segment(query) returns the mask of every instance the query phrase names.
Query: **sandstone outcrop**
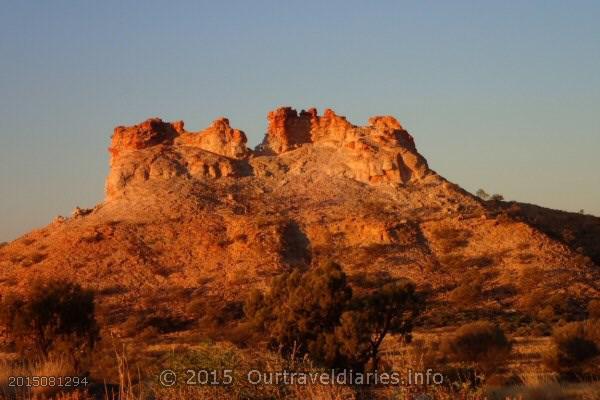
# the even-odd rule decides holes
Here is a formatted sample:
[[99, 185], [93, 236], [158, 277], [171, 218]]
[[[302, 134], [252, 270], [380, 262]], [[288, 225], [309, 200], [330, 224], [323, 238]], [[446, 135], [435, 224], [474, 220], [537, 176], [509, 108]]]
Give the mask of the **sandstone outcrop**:
[[178, 133], [173, 124], [165, 122], [158, 118], [151, 118], [137, 125], [130, 127], [119, 126], [115, 128], [109, 150], [111, 154], [111, 164], [115, 160], [124, 152], [143, 149], [149, 147], [165, 143], [171, 143]]
[[376, 116], [369, 119], [369, 125], [365, 127], [356, 127], [330, 109], [326, 109], [323, 116], [319, 116], [314, 108], [299, 113], [295, 110], [285, 106], [269, 113], [267, 135], [259, 149], [268, 154], [281, 154], [298, 148], [305, 144], [329, 146], [339, 150], [341, 154], [341, 162], [346, 168], [331, 169], [334, 175], [341, 175], [372, 184], [400, 184], [418, 180], [424, 177], [430, 172], [425, 159], [417, 152], [413, 138], [393, 116]]
[[111, 154], [111, 168], [106, 184], [106, 191], [109, 198], [116, 196], [123, 192], [128, 185], [155, 179], [169, 179], [177, 176], [203, 178], [215, 178], [239, 175], [244, 168], [238, 162], [250, 156], [250, 151], [246, 146], [247, 139], [243, 131], [230, 127], [228, 119], [220, 118], [216, 120], [205, 130], [198, 132], [189, 132], [185, 130], [183, 121], [170, 123], [154, 117], [140, 124], [129, 127], [116, 127], [109, 150]]
[[[314, 108], [299, 112], [289, 107], [282, 107], [268, 113], [268, 128], [264, 141], [254, 152], [247, 148], [247, 140], [243, 131], [231, 127], [228, 118], [217, 118], [209, 127], [199, 132], [187, 132], [182, 121], [170, 123], [154, 118], [130, 127], [116, 127], [110, 148], [111, 158], [111, 171], [106, 184], [108, 197], [112, 197], [124, 191], [127, 185], [155, 179], [168, 179], [178, 176], [193, 178], [214, 178], [240, 176], [252, 169], [251, 158], [270, 157], [286, 157], [291, 151], [305, 147], [313, 151], [312, 168], [320, 169], [330, 176], [347, 178], [375, 185], [399, 185], [418, 181], [431, 173], [424, 158], [417, 151], [413, 139], [394, 117], [388, 116], [377, 116], [370, 118], [368, 126], [361, 127], [353, 125], [330, 109], [326, 109], [321, 117]], [[307, 169], [291, 168], [293, 173], [306, 173]]]
[[249, 154], [249, 149], [246, 147], [247, 139], [243, 131], [236, 129], [230, 127], [228, 118], [219, 118], [212, 123], [210, 127], [200, 132], [196, 133], [184, 132], [183, 125], [181, 121], [181, 131], [175, 142], [176, 145], [181, 145], [195, 147], [221, 155], [232, 158], [239, 159], [246, 158]]

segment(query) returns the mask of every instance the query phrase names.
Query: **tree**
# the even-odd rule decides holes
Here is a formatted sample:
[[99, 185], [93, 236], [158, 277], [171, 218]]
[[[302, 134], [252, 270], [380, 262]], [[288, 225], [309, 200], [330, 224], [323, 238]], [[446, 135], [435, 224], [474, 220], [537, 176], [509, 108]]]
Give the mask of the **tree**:
[[480, 189], [477, 190], [476, 195], [477, 196], [483, 200], [488, 200], [490, 197], [490, 195], [484, 190], [480, 188]]
[[267, 335], [270, 347], [277, 349], [290, 356], [299, 357], [308, 354], [312, 360], [321, 365], [334, 368], [352, 368], [358, 370], [370, 363], [372, 368], [377, 368], [379, 347], [388, 333], [398, 333], [409, 339], [413, 321], [420, 309], [420, 302], [412, 282], [403, 280], [387, 284], [378, 290], [357, 298], [352, 298], [352, 291], [340, 266], [331, 262], [303, 273], [296, 271], [282, 275], [274, 280], [269, 291], [265, 294], [255, 291], [249, 297], [245, 306], [245, 312], [252, 329]]
[[77, 284], [61, 281], [52, 281], [45, 283], [39, 281], [34, 283], [27, 298], [23, 299], [10, 296], [2, 302], [0, 308], [2, 321], [20, 353], [38, 355], [46, 357], [53, 352], [61, 352], [65, 355], [77, 358], [84, 353], [91, 351], [97, 341], [99, 332], [94, 313], [95, 309], [93, 292], [82, 288]]
[[415, 284], [408, 280], [404, 279], [386, 284], [382, 288], [359, 299], [353, 310], [345, 312], [342, 317], [340, 326], [335, 329], [335, 336], [339, 347], [339, 351], [343, 358], [347, 360], [355, 359], [363, 366], [368, 364], [372, 369], [376, 370], [378, 366], [380, 347], [386, 335], [392, 333], [401, 335], [409, 342], [411, 338], [410, 334], [412, 330], [414, 320], [420, 312], [422, 303], [415, 291]]
[[504, 201], [504, 196], [500, 194], [495, 194], [490, 197], [490, 200], [497, 202], [502, 201]]
[[266, 332], [269, 336], [269, 345], [273, 348], [277, 348], [285, 354], [292, 355], [301, 355], [322, 346], [317, 346], [316, 341], [323, 339], [324, 332], [332, 332], [337, 325], [352, 296], [352, 291], [347, 282], [346, 276], [338, 264], [330, 262], [304, 273], [297, 270], [291, 273], [286, 273], [274, 279], [269, 292], [265, 294], [255, 291], [250, 296], [245, 306], [244, 311], [254, 328]]

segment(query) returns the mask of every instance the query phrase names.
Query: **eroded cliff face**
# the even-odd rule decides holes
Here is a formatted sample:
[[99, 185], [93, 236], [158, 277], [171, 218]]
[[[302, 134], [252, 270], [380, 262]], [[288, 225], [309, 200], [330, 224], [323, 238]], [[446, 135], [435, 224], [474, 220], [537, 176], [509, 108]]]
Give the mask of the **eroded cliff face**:
[[430, 173], [426, 160], [417, 151], [413, 139], [393, 116], [376, 116], [369, 119], [369, 125], [364, 127], [353, 126], [345, 117], [339, 116], [331, 109], [326, 109], [323, 116], [319, 116], [314, 108], [299, 113], [287, 107], [278, 109], [268, 114], [269, 127], [261, 148], [266, 153], [280, 154], [294, 150], [306, 144], [312, 144], [316, 146], [326, 146], [336, 149], [341, 157], [335, 175], [341, 175], [361, 181], [376, 184], [386, 183], [391, 184], [406, 183], [410, 181], [417, 181]]
[[[360, 127], [354, 125], [328, 108], [321, 117], [314, 108], [299, 113], [290, 107], [282, 107], [268, 113], [268, 129], [262, 144], [254, 152], [246, 147], [247, 140], [243, 131], [231, 127], [227, 118], [220, 118], [214, 121], [211, 126], [199, 132], [187, 132], [182, 121], [170, 123], [155, 118], [130, 127], [116, 127], [110, 149], [111, 155], [111, 169], [106, 186], [108, 198], [118, 196], [129, 185], [156, 179], [169, 179], [176, 176], [191, 178], [213, 178], [241, 176], [252, 172], [254, 160], [263, 157], [293, 163], [289, 153], [302, 148], [310, 148], [315, 157], [304, 157], [303, 163], [310, 161], [330, 176], [348, 178], [375, 185], [399, 185], [418, 181], [431, 174], [426, 161], [417, 151], [413, 139], [393, 116], [377, 116], [370, 118], [368, 126]], [[302, 173], [305, 169], [289, 168], [294, 173]]]
[[250, 152], [246, 145], [247, 140], [243, 131], [232, 128], [227, 118], [219, 118], [203, 131], [197, 132], [189, 132], [184, 129], [184, 123], [180, 121], [170, 123], [154, 118], [133, 126], [115, 128], [110, 148], [111, 158], [110, 163], [111, 167], [106, 184], [106, 191], [108, 199], [120, 196], [129, 184], [138, 184], [155, 179], [169, 179], [174, 177], [195, 178], [216, 178], [240, 175], [242, 166], [238, 161], [248, 158]]

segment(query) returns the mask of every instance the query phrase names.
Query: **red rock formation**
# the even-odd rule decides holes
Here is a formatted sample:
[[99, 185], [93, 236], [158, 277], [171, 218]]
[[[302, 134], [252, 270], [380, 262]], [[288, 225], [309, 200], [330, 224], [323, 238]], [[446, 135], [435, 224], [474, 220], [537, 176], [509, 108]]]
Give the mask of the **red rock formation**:
[[315, 118], [313, 118], [313, 122], [311, 128], [311, 136], [313, 143], [322, 140], [344, 141], [347, 137], [348, 132], [356, 127], [348, 122], [344, 116], [338, 116], [332, 109], [325, 109], [323, 117], [317, 117], [315, 112]]
[[308, 111], [301, 111], [299, 115], [298, 112], [290, 107], [282, 107], [268, 113], [268, 124], [267, 135], [263, 144], [265, 149], [278, 154], [291, 150], [303, 144], [311, 142], [311, 128], [314, 118], [316, 118], [316, 109], [311, 109]]
[[206, 129], [198, 133], [182, 132], [180, 136], [176, 139], [176, 144], [181, 145], [194, 146], [223, 156], [240, 159], [249, 156], [249, 149], [246, 147], [247, 139], [243, 131], [231, 128], [228, 119], [223, 117], [216, 120]]
[[118, 196], [124, 192], [127, 186], [156, 179], [164, 180], [179, 176], [202, 178], [218, 178], [238, 175], [238, 169], [234, 159], [247, 158], [251, 152], [246, 146], [247, 139], [242, 131], [230, 127], [228, 119], [224, 118], [217, 119], [205, 130], [195, 133], [185, 131], [183, 120], [170, 123], [155, 118], [130, 127], [116, 127], [109, 150], [111, 154], [111, 169], [106, 182], [106, 191], [109, 198]]
[[354, 126], [343, 117], [338, 115], [331, 109], [326, 109], [323, 116], [318, 116], [314, 108], [298, 113], [290, 107], [276, 109], [268, 114], [269, 127], [261, 148], [269, 153], [281, 154], [295, 149], [305, 144], [322, 145], [346, 149], [344, 163], [350, 171], [342, 171], [338, 168], [334, 174], [343, 174], [371, 184], [403, 183], [424, 177], [429, 171], [425, 159], [417, 152], [413, 138], [393, 116], [376, 116], [369, 119], [369, 125], [365, 127]]
[[[308, 145], [312, 156], [306, 160], [330, 176], [349, 178], [375, 185], [395, 185], [418, 181], [430, 173], [425, 160], [416, 150], [414, 140], [395, 118], [388, 116], [376, 116], [369, 119], [369, 125], [362, 127], [353, 125], [330, 109], [326, 109], [323, 115], [319, 116], [314, 108], [299, 113], [290, 107], [281, 107], [269, 113], [267, 134], [257, 154], [282, 155]], [[246, 147], [247, 139], [242, 131], [231, 127], [228, 118], [217, 118], [209, 127], [199, 132], [187, 132], [182, 121], [170, 123], [155, 118], [131, 127], [117, 127], [112, 138], [111, 148], [111, 170], [107, 183], [107, 192], [111, 197], [123, 193], [128, 185], [155, 179], [170, 179], [177, 176], [192, 178], [215, 178], [239, 176], [242, 170], [248, 171], [253, 168], [248, 163], [253, 153]], [[289, 162], [298, 156], [290, 155]]]
[[[140, 124], [129, 127], [119, 126], [115, 128], [109, 150], [112, 156], [111, 161], [115, 159], [121, 152], [129, 150], [138, 150], [163, 143], [170, 144], [178, 134], [177, 130], [171, 123], [165, 122], [158, 118], [153, 118], [147, 120]], [[181, 130], [184, 124], [181, 121]]]
[[380, 139], [385, 142], [394, 141], [398, 143], [399, 145], [416, 150], [414, 139], [401, 125], [393, 116], [374, 116], [368, 119], [369, 124], [376, 132], [380, 134]]

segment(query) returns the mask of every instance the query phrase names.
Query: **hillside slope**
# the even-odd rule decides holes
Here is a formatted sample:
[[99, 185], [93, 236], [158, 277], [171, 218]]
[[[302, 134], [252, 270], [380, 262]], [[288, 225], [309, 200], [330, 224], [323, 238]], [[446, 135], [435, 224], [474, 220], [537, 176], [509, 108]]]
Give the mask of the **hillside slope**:
[[[106, 199], [91, 210], [77, 210], [71, 218], [61, 218], [0, 248], [0, 293], [25, 292], [34, 279], [70, 279], [96, 290], [102, 325], [123, 336], [132, 314], [141, 315], [163, 333], [188, 328], [194, 319], [194, 305], [234, 319], [240, 316], [240, 303], [251, 288], [264, 288], [272, 276], [292, 268], [306, 268], [321, 260], [334, 259], [342, 265], [357, 290], [366, 290], [396, 277], [409, 277], [430, 294], [429, 311], [422, 323], [427, 326], [443, 326], [491, 314], [515, 329], [531, 322], [531, 308], [536, 306], [535, 297], [556, 295], [569, 300], [568, 314], [581, 313], [589, 299], [599, 297], [598, 243], [600, 219], [578, 215], [571, 242], [558, 236], [562, 222], [558, 212], [499, 202], [483, 202], [430, 170], [425, 159], [417, 152], [413, 139], [393, 117], [372, 117], [366, 127], [355, 126], [329, 109], [320, 117], [314, 109], [299, 113], [287, 107], [270, 112], [268, 131], [263, 143], [254, 151], [247, 148], [244, 132], [230, 127], [228, 119], [220, 118], [202, 132], [187, 132], [182, 122], [168, 123], [154, 118], [135, 126], [115, 128], [111, 146], [111, 167], [106, 186]], [[475, 279], [481, 282], [481, 292], [469, 301], [456, 301], [455, 289]]]

